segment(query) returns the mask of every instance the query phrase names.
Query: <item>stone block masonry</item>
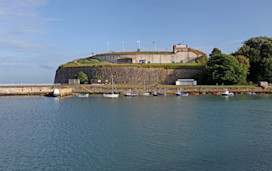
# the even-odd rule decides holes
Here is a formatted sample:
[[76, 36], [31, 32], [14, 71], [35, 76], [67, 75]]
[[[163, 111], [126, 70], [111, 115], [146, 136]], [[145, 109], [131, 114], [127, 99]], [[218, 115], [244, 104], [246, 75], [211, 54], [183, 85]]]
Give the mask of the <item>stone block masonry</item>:
[[177, 79], [188, 78], [193, 78], [194, 76], [203, 72], [202, 69], [175, 69], [153, 68], [149, 68], [127, 67], [73, 67], [71, 68], [61, 68], [56, 71], [55, 83], [68, 83], [68, 80], [76, 78], [79, 72], [83, 72], [87, 74], [89, 80], [97, 76], [100, 76], [104, 78], [111, 78], [111, 74], [112, 75], [116, 84], [144, 84], [144, 82], [147, 84], [174, 84]]

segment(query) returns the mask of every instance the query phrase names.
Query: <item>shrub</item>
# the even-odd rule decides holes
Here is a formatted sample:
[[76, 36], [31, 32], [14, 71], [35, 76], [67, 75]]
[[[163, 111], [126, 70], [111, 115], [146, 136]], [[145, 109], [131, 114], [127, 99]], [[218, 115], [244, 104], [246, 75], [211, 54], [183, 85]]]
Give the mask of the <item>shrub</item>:
[[77, 77], [80, 81], [81, 84], [87, 82], [88, 82], [88, 76], [83, 72], [79, 72], [77, 76]]

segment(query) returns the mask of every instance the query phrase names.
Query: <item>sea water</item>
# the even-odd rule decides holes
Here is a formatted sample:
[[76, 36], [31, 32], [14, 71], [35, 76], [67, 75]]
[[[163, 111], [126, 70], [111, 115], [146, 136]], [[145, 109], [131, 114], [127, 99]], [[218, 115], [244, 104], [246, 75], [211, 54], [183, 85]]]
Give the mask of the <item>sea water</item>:
[[181, 97], [170, 96], [164, 97], [136, 97], [132, 98], [120, 97], [115, 99], [107, 98], [98, 95], [87, 98], [79, 98], [75, 97], [67, 98], [32, 97], [0, 97], [0, 170], [272, 170], [272, 95], [257, 95], [253, 96], [239, 95], [232, 97], [225, 97], [208, 95]]

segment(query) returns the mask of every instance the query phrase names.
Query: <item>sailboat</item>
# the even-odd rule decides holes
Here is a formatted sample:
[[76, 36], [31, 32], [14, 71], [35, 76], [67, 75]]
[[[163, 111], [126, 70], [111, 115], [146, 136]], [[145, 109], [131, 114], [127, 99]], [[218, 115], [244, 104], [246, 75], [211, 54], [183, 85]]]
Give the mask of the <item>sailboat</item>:
[[145, 80], [144, 81], [144, 90], [145, 92], [140, 94], [142, 96], [149, 96], [151, 94], [147, 92], [146, 91]]
[[135, 97], [139, 95], [135, 93], [136, 94], [131, 93], [131, 88], [129, 91], [124, 93], [124, 96], [129, 97]]
[[[116, 91], [116, 93], [114, 92], [114, 88], [113, 75], [112, 78], [112, 91], [110, 92], [106, 92], [102, 95], [105, 97], [110, 97], [115, 98], [119, 97], [119, 95]], [[116, 88], [115, 87], [115, 89], [116, 89]]]

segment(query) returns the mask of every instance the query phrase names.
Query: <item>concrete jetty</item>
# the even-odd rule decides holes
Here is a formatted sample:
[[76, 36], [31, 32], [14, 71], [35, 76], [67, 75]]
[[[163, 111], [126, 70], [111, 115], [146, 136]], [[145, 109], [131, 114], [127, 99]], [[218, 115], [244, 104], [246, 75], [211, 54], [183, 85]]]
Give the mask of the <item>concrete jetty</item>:
[[31, 85], [33, 84], [7, 84], [3, 85], [4, 84], [0, 85], [0, 94], [1, 96], [14, 95], [47, 95], [52, 92], [55, 90], [53, 89], [59, 89], [62, 96], [64, 96], [72, 94], [72, 88], [66, 86], [62, 86], [53, 84], [49, 85], [35, 84]]

